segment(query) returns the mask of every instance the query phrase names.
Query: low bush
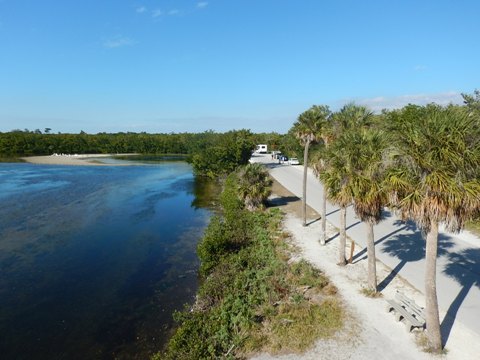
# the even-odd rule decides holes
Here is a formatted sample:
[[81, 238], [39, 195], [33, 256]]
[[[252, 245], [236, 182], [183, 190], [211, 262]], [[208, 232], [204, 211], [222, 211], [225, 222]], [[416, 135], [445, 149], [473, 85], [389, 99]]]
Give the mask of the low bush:
[[156, 355], [153, 359], [207, 359], [243, 357], [250, 353], [262, 350], [274, 352], [281, 351], [303, 351], [319, 337], [332, 335], [342, 324], [342, 309], [335, 297], [328, 294], [330, 285], [327, 279], [317, 270], [305, 261], [288, 264], [288, 248], [285, 244], [285, 238], [280, 228], [282, 216], [278, 209], [265, 212], [259, 211], [253, 212], [245, 210], [236, 193], [236, 179], [233, 174], [227, 179], [222, 197], [223, 217], [213, 217], [198, 248], [201, 265], [202, 282], [195, 305], [175, 314], [179, 327], [170, 340], [164, 352]]

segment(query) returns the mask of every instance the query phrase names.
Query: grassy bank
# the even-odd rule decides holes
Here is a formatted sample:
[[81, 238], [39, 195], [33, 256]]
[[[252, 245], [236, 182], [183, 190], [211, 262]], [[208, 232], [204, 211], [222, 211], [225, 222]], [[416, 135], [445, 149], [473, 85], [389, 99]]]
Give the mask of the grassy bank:
[[259, 351], [280, 352], [300, 352], [311, 346], [316, 339], [329, 336], [342, 326], [343, 318], [342, 308], [336, 297], [336, 289], [320, 272], [304, 261], [298, 262], [290, 261], [292, 251], [287, 241], [288, 235], [281, 230], [282, 215], [278, 209], [262, 212], [248, 212], [238, 198], [236, 177], [232, 175], [227, 179], [221, 199], [223, 217], [213, 217], [198, 248], [203, 281], [198, 293], [195, 305], [175, 314], [179, 326], [164, 352], [158, 354], [152, 359], [189, 359], [242, 358]]

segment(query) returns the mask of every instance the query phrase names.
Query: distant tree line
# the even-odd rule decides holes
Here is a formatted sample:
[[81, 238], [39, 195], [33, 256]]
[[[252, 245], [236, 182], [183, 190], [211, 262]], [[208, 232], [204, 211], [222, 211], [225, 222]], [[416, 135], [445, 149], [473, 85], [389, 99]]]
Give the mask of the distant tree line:
[[120, 133], [108, 133], [88, 134], [84, 132], [77, 134], [55, 134], [41, 133], [39, 130], [32, 131], [24, 130], [16, 130], [4, 133], [0, 133], [0, 156], [27, 156], [59, 154], [120, 153], [167, 154], [189, 154], [196, 137], [201, 137], [202, 134], [191, 134], [187, 133], [175, 134]]
[[238, 166], [247, 164], [255, 145], [260, 142], [278, 143], [277, 147], [281, 147], [281, 142], [284, 136], [276, 134], [254, 134], [247, 130], [235, 130], [223, 133], [208, 131], [201, 133], [171, 133], [167, 134], [131, 133], [108, 133], [88, 134], [83, 131], [77, 134], [50, 133], [51, 128], [46, 128], [43, 133], [38, 129], [31, 131], [27, 129], [0, 133], [0, 158], [9, 159], [30, 156], [35, 156], [57, 154], [123, 154], [128, 153], [151, 154], [184, 154], [191, 163], [196, 174], [214, 177], [225, 175], [235, 170]]
[[254, 134], [246, 130], [236, 130], [223, 133], [217, 133], [213, 131], [208, 131], [200, 133], [164, 133], [152, 134], [144, 132], [138, 133], [129, 132], [88, 134], [83, 131], [77, 134], [67, 133], [52, 133], [52, 128], [45, 128], [43, 132], [39, 129], [32, 130], [26, 129], [22, 130], [18, 129], [7, 132], [0, 132], [0, 157], [6, 158], [58, 154], [121, 154], [128, 153], [151, 154], [178, 154], [193, 155], [215, 146], [216, 150], [210, 150], [211, 155], [219, 157], [226, 156], [221, 154], [220, 148], [235, 150], [234, 155], [228, 154], [244, 162], [244, 155], [240, 155], [238, 146], [251, 147], [249, 151], [254, 149], [256, 144], [267, 144], [270, 150], [280, 150], [291, 157], [300, 157], [303, 152], [303, 148], [298, 142], [293, 131], [283, 134], [273, 132], [269, 133], [260, 133]]

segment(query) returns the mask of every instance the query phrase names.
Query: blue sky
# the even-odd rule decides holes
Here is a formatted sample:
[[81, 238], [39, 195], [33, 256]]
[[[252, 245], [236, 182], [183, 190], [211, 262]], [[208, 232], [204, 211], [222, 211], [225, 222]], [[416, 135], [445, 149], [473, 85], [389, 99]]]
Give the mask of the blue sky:
[[352, 100], [376, 110], [401, 106], [409, 102], [422, 104], [433, 101], [444, 103], [461, 101], [460, 93], [480, 88], [480, 1], [476, 0], [336, 0], [144, 0], [0, 0], [0, 130], [50, 128], [55, 132], [184, 132], [249, 128], [256, 132], [265, 131], [287, 132], [300, 113], [314, 104], [327, 104], [334, 110]]

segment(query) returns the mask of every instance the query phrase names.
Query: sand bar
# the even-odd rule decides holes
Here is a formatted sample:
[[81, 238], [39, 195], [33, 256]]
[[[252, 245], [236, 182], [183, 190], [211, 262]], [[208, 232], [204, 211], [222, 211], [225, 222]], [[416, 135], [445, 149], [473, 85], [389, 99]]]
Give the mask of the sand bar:
[[111, 164], [101, 163], [95, 159], [101, 158], [110, 157], [118, 155], [134, 155], [132, 154], [81, 154], [79, 155], [58, 155], [40, 156], [22, 157], [22, 159], [29, 163], [38, 164], [60, 165], [91, 166], [127, 166], [130, 164]]

